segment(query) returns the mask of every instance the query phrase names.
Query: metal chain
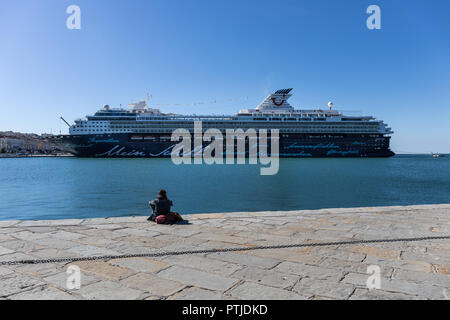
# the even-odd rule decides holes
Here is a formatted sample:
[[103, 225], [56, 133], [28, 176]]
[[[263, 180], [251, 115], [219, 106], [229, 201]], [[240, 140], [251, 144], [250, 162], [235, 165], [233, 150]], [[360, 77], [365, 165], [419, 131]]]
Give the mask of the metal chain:
[[216, 253], [227, 252], [249, 251], [253, 250], [276, 249], [290, 248], [311, 247], [346, 245], [373, 243], [407, 242], [413, 242], [431, 240], [435, 240], [450, 239], [450, 236], [432, 236], [428, 237], [403, 238], [389, 239], [359, 240], [349, 241], [327, 242], [295, 244], [273, 245], [264, 246], [246, 247], [240, 247], [216, 249], [190, 250], [178, 251], [167, 251], [118, 255], [108, 255], [88, 257], [81, 257], [45, 259], [24, 260], [10, 261], [0, 261], [0, 265], [38, 264], [70, 262], [86, 261], [105, 260], [142, 257], [154, 257], [180, 255]]

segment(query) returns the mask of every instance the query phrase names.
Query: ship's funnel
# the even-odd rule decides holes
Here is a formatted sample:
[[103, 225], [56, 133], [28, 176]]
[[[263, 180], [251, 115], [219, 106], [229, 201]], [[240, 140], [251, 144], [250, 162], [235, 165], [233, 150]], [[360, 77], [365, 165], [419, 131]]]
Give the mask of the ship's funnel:
[[278, 90], [272, 94], [269, 95], [256, 109], [260, 111], [266, 110], [266, 111], [283, 109], [284, 110], [289, 110], [293, 109], [292, 107], [287, 101], [292, 95], [289, 93], [294, 89], [290, 88], [288, 89], [284, 89]]

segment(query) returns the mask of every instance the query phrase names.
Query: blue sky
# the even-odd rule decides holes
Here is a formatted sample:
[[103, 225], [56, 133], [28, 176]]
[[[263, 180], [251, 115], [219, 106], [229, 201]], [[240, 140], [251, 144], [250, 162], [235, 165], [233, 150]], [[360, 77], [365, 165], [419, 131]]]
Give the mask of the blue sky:
[[[242, 108], [254, 107], [271, 91], [282, 88], [294, 87], [291, 104], [299, 108], [323, 107], [331, 99], [341, 110], [358, 110], [385, 120], [395, 131], [392, 141], [393, 150], [399, 152], [450, 152], [450, 34], [450, 1], [360, 0], [330, 1], [316, 0], [267, 1], [257, 0], [156, 0], [152, 1], [62, 0], [1, 0], [0, 5], [0, 131], [9, 130], [28, 132], [67, 132], [67, 127], [58, 119], [61, 115], [71, 122], [75, 119], [94, 112], [103, 104], [124, 105], [151, 92], [153, 104], [185, 104], [181, 106], [160, 107], [165, 111], [201, 114], [205, 113], [230, 114]], [[381, 30], [367, 30], [366, 25], [366, 9], [371, 3], [381, 7]], [[66, 7], [76, 3], [81, 9], [81, 30], [66, 29]], [[193, 102], [212, 100], [218, 103], [192, 106]]]

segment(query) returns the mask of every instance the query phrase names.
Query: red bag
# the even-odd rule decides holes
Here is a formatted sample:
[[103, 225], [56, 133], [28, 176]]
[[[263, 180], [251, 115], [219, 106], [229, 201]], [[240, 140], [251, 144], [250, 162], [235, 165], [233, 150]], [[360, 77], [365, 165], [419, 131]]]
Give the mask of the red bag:
[[166, 222], [166, 216], [164, 215], [160, 215], [156, 217], [155, 222], [158, 224], [165, 224]]
[[158, 224], [173, 224], [175, 222], [173, 217], [170, 215], [160, 215], [156, 217], [155, 222]]

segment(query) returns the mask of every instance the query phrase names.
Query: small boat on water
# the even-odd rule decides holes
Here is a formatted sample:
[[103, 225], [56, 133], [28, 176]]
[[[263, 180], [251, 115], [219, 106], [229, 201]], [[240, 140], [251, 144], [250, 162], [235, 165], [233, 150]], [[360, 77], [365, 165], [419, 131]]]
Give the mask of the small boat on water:
[[432, 157], [436, 158], [445, 157], [445, 155], [443, 154], [436, 153], [432, 153]]

